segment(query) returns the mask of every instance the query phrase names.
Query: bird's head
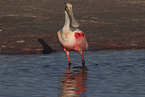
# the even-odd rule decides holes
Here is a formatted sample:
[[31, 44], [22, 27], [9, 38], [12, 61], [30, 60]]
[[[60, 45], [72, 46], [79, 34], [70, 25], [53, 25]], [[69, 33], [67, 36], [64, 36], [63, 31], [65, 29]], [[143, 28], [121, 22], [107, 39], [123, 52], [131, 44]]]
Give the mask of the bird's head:
[[71, 25], [74, 27], [79, 27], [79, 24], [74, 17], [73, 13], [72, 4], [70, 3], [66, 3], [65, 6], [65, 10], [68, 14], [70, 18], [71, 22]]
[[72, 4], [70, 3], [66, 3], [65, 5], [65, 9], [68, 13], [69, 12], [72, 10]]

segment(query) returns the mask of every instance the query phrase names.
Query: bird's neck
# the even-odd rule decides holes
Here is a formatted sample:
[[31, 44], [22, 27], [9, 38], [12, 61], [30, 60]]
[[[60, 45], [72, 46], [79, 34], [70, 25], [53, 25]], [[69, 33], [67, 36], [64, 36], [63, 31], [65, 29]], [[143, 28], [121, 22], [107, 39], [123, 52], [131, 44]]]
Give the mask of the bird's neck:
[[65, 13], [65, 22], [62, 30], [63, 30], [64, 33], [68, 32], [67, 33], [71, 32], [70, 28], [71, 24], [71, 21], [69, 16], [66, 10]]

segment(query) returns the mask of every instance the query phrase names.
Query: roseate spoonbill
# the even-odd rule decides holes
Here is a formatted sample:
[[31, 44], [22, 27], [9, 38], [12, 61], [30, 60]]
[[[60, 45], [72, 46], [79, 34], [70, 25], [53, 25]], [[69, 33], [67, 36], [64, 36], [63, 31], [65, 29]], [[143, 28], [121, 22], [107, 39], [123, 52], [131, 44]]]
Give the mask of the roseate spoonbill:
[[65, 21], [64, 25], [62, 29], [58, 31], [57, 36], [59, 41], [67, 56], [69, 64], [71, 64], [71, 62], [69, 56], [69, 52], [72, 50], [78, 51], [81, 54], [82, 60], [83, 65], [85, 62], [83, 56], [83, 50], [87, 50], [88, 48], [88, 44], [86, 38], [85, 39], [85, 34], [80, 29], [76, 28], [79, 27], [79, 24], [74, 17], [72, 8], [72, 4], [70, 3], [66, 3], [65, 8]]

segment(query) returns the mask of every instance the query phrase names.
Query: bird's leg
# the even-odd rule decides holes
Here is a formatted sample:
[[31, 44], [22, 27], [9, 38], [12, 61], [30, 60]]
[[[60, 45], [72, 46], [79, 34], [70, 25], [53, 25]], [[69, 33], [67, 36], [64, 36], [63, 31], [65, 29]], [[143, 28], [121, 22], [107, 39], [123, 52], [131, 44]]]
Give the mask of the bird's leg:
[[69, 64], [70, 66], [71, 64], [69, 56], [69, 51], [64, 48], [65, 53], [66, 53]]
[[83, 57], [83, 51], [82, 50], [78, 52], [81, 54], [82, 60], [82, 65], [84, 66], [85, 65], [85, 61]]
[[71, 65], [69, 64], [67, 69], [67, 73], [70, 73], [70, 69]]

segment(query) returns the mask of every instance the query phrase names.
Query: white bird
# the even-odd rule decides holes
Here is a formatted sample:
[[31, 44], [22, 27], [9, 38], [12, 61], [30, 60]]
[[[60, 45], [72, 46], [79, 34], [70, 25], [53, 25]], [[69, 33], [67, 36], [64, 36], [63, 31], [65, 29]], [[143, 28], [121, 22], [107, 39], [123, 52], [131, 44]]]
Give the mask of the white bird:
[[74, 17], [72, 8], [72, 4], [70, 3], [66, 3], [65, 8], [65, 22], [63, 28], [60, 30], [59, 30], [57, 34], [58, 38], [59, 41], [67, 56], [69, 64], [71, 64], [71, 62], [69, 56], [69, 52], [72, 50], [78, 51], [81, 54], [82, 60], [83, 65], [85, 62], [83, 56], [83, 50], [88, 50], [88, 44], [86, 39], [85, 36], [84, 32], [77, 28], [78, 26], [79, 28], [79, 24]]

